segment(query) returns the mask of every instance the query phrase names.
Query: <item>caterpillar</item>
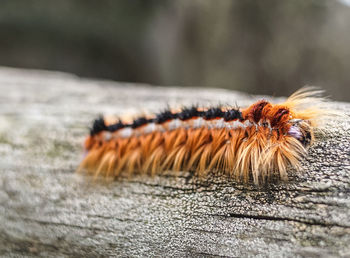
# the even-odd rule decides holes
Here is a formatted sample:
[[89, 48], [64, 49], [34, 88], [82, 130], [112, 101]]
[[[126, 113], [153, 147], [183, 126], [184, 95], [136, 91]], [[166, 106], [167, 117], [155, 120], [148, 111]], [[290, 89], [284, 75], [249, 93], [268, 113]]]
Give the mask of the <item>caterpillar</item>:
[[116, 178], [122, 174], [132, 175], [136, 173], [153, 175], [168, 171], [190, 171], [198, 177], [204, 177], [211, 171], [220, 171], [234, 179], [245, 183], [252, 181], [256, 184], [261, 184], [276, 178], [284, 181], [288, 180], [288, 172], [290, 168], [294, 170], [301, 170], [300, 160], [307, 153], [307, 149], [314, 140], [314, 130], [323, 115], [321, 91], [311, 88], [302, 88], [289, 97], [283, 104], [273, 104], [264, 99], [260, 100], [245, 109], [218, 106], [207, 108], [201, 108], [194, 106], [176, 111], [170, 109], [151, 116], [141, 116], [129, 122], [120, 120], [112, 122], [105, 118], [101, 117], [95, 120], [84, 145], [86, 155], [78, 169], [92, 175]]

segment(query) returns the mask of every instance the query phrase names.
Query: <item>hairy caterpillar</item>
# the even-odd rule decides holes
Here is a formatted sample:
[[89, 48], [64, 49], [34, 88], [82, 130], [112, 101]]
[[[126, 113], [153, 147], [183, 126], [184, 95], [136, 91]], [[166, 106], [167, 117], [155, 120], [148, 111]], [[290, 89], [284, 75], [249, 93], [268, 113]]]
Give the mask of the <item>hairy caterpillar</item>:
[[202, 109], [195, 107], [185, 108], [178, 112], [168, 110], [150, 117], [140, 117], [129, 123], [120, 120], [115, 123], [110, 123], [103, 118], [96, 119], [85, 142], [85, 148], [87, 153], [78, 170], [91, 174], [109, 177], [118, 177], [122, 172], [130, 175], [134, 173], [141, 173], [153, 175], [166, 170], [180, 171], [185, 170], [193, 171], [199, 177], [206, 176], [209, 171], [215, 171], [219, 170], [239, 181], [247, 182], [252, 179], [255, 184], [261, 184], [276, 176], [284, 181], [288, 179], [287, 171], [290, 166], [296, 169], [300, 168], [299, 162], [301, 157], [306, 154], [307, 147], [313, 142], [314, 136], [313, 131], [316, 123], [324, 113], [319, 104], [324, 100], [318, 95], [322, 92], [309, 88], [303, 88], [292, 95], [282, 104], [272, 104], [265, 100], [261, 100], [244, 109], [217, 107]]

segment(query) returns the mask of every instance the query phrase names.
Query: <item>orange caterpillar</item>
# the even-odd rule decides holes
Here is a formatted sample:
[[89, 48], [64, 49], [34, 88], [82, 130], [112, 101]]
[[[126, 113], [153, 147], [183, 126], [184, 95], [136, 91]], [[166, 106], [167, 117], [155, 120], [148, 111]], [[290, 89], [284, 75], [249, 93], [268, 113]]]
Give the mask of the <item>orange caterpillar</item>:
[[[287, 171], [289, 167], [300, 169], [299, 162], [302, 156], [306, 154], [306, 149], [314, 139], [313, 130], [317, 122], [324, 112], [318, 106], [324, 100], [317, 95], [321, 92], [305, 88], [296, 92], [283, 103], [274, 105], [265, 100], [261, 100], [242, 110], [231, 108], [218, 108], [200, 109], [196, 107], [182, 109], [180, 112], [166, 111], [149, 118], [143, 117], [134, 120], [130, 124], [122, 121], [110, 124], [102, 118], [96, 120], [90, 133], [85, 142], [85, 148], [87, 153], [78, 170], [91, 174], [109, 177], [117, 177], [123, 173], [131, 174], [137, 173], [154, 175], [166, 170], [177, 171], [190, 170], [200, 177], [205, 177], [209, 171], [221, 171], [237, 180], [245, 182], [253, 180], [255, 184], [261, 184], [276, 176], [284, 181], [288, 179]], [[314, 105], [308, 109], [304, 107], [308, 105]]]

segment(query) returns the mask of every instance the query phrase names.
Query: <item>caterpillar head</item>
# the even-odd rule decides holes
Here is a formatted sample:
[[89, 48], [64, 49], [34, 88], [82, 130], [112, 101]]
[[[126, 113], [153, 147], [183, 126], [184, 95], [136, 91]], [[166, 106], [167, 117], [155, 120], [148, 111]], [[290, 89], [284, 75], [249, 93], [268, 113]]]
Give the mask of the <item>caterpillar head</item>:
[[288, 121], [291, 125], [288, 131], [288, 135], [289, 135], [295, 138], [301, 142], [304, 147], [306, 147], [310, 145], [313, 140], [314, 136], [311, 129], [311, 124], [308, 120], [296, 119], [292, 119]]

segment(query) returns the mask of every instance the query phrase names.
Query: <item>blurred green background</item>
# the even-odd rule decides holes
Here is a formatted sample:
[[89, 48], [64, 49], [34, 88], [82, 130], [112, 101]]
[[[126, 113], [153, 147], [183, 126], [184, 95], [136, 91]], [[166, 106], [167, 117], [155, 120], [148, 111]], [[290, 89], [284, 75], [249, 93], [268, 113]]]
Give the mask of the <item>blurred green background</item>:
[[321, 86], [335, 99], [350, 101], [350, 6], [346, 4], [346, 0], [266, 0], [262, 1], [250, 0], [85, 0], [62, 0], [58, 1], [42, 0], [0, 0], [0, 65], [5, 66], [46, 69], [65, 71], [88, 77], [105, 78], [121, 81], [142, 82], [159, 85], [196, 86], [228, 88], [258, 94], [287, 95], [306, 84]]

